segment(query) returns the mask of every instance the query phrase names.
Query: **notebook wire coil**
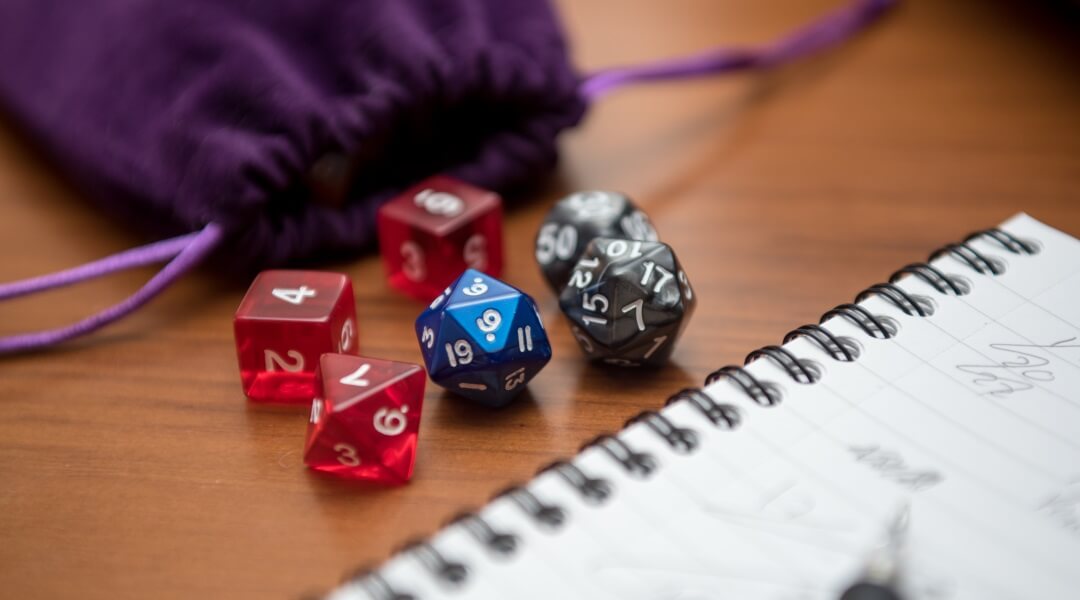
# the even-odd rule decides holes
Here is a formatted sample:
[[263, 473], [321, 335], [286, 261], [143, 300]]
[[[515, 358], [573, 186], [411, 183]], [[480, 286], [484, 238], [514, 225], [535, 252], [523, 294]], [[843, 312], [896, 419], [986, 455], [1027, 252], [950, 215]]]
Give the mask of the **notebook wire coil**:
[[[895, 283], [908, 276], [919, 278], [941, 295], [963, 296], [971, 292], [972, 284], [964, 278], [947, 274], [929, 263], [947, 254], [959, 260], [962, 265], [983, 276], [996, 276], [1006, 272], [1005, 262], [983, 254], [970, 246], [972, 240], [985, 239], [1016, 255], [1035, 255], [1041, 246], [996, 228], [974, 232], [959, 243], [948, 244], [932, 252], [926, 262], [912, 263], [892, 273], [888, 282], [871, 285], [856, 295], [854, 303], [842, 304], [822, 314], [819, 324], [809, 324], [793, 329], [783, 337], [784, 344], [801, 337], [820, 348], [832, 361], [853, 362], [860, 358], [860, 342], [834, 333], [821, 324], [834, 317], [846, 319], [871, 338], [890, 339], [899, 334], [899, 324], [890, 317], [874, 314], [860, 303], [873, 296], [882, 298], [908, 316], [923, 318], [934, 315], [935, 303], [931, 298], [908, 292]], [[706, 387], [726, 378], [736, 390], [761, 407], [774, 407], [782, 402], [782, 385], [759, 378], [744, 367], [760, 359], [772, 362], [796, 385], [813, 385], [822, 379], [825, 370], [814, 361], [798, 357], [783, 345], [767, 345], [748, 354], [743, 365], [726, 365], [710, 373], [705, 380]], [[652, 454], [636, 449], [616, 434], [604, 434], [581, 446], [580, 452], [597, 447], [632, 478], [649, 479], [661, 465]], [[741, 427], [746, 417], [738, 406], [718, 401], [700, 388], [687, 388], [669, 396], [664, 406], [682, 402], [694, 408], [717, 430], [732, 431]], [[609, 480], [591, 475], [570, 461], [558, 461], [539, 470], [537, 474], [553, 472], [588, 504], [603, 505], [615, 490]], [[646, 410], [628, 419], [626, 426], [642, 423], [677, 455], [694, 453], [699, 443], [698, 431], [680, 426], [658, 411]], [[466, 512], [452, 519], [447, 525], [460, 525], [479, 543], [495, 554], [511, 556], [520, 548], [520, 537], [511, 531], [501, 531], [475, 512]], [[506, 497], [542, 528], [554, 531], [569, 525], [563, 507], [544, 501], [524, 486], [513, 486], [491, 498]], [[413, 542], [402, 551], [413, 554], [431, 576], [451, 585], [463, 585], [470, 575], [469, 566], [444, 555], [428, 542]], [[407, 591], [395, 589], [377, 570], [361, 570], [348, 581], [376, 600], [423, 600]]]

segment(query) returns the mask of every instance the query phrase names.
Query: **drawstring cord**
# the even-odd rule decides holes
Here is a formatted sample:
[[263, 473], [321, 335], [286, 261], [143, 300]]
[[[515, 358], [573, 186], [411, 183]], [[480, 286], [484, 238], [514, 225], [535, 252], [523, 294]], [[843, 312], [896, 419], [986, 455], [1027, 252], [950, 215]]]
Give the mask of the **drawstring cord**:
[[221, 227], [211, 222], [200, 231], [125, 251], [78, 267], [48, 275], [0, 285], [0, 301], [49, 289], [80, 283], [123, 270], [171, 260], [140, 289], [120, 302], [73, 324], [58, 328], [0, 338], [0, 354], [23, 352], [48, 347], [90, 333], [126, 316], [141, 307], [199, 264], [221, 243], [223, 236]]
[[[223, 230], [217, 223], [210, 223], [199, 231], [121, 252], [77, 267], [42, 276], [0, 285], [0, 301], [83, 282], [124, 270], [170, 261], [140, 289], [120, 302], [68, 326], [0, 338], [0, 355], [24, 352], [44, 348], [91, 333], [134, 312], [204, 261], [223, 241]], [[604, 69], [585, 78], [581, 84], [581, 93], [592, 102], [631, 84], [692, 78], [738, 71], [776, 67], [843, 42], [873, 22], [899, 0], [856, 0], [771, 44], [754, 48], [717, 48], [695, 55], [634, 66]]]
[[857, 0], [826, 14], [805, 26], [768, 45], [748, 48], [716, 48], [690, 56], [625, 67], [603, 69], [585, 78], [581, 86], [582, 94], [590, 100], [596, 100], [627, 85], [646, 82], [678, 80], [745, 70], [773, 68], [841, 43], [871, 24], [900, 0]]

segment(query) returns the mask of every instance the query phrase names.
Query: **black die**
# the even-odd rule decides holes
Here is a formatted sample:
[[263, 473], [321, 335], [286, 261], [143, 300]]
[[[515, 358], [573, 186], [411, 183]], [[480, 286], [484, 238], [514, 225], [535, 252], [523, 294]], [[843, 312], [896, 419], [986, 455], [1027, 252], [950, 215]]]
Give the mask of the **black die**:
[[623, 194], [609, 191], [586, 191], [572, 194], [560, 200], [549, 212], [537, 235], [535, 247], [536, 259], [549, 285], [557, 294], [562, 291], [575, 265], [590, 241], [597, 237], [621, 238], [634, 240], [657, 241], [657, 234], [647, 215], [639, 209]]
[[683, 270], [671, 248], [664, 243], [596, 237], [587, 247], [572, 271], [567, 284], [560, 297], [560, 307], [570, 321], [573, 333], [587, 356], [592, 359], [623, 366], [658, 365], [667, 361], [678, 337], [688, 322], [695, 305], [695, 295]]

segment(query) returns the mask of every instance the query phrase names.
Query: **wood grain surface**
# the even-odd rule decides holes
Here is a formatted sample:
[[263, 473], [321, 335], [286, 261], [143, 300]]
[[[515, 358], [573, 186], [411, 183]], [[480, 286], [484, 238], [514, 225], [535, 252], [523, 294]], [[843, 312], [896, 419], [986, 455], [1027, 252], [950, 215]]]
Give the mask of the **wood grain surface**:
[[[442, 522], [606, 431], [686, 385], [699, 384], [708, 371], [769, 343], [941, 244], [1024, 211], [1075, 235], [1080, 234], [1080, 38], [1048, 2], [909, 1], [875, 29], [841, 49], [779, 73], [641, 88], [616, 94], [595, 107], [583, 127], [563, 138], [564, 163], [550, 184], [518, 202], [507, 214], [508, 281], [536, 295], [555, 346], [555, 358], [518, 403], [498, 412], [473, 407], [429, 387], [414, 481], [401, 488], [379, 488], [329, 479], [307, 471], [300, 460], [307, 412], [248, 407], [240, 391], [230, 321], [247, 283], [196, 273], [131, 318], [92, 337], [49, 352], [0, 359], [0, 595], [13, 598], [290, 598], [327, 589], [356, 565], [380, 561], [402, 541], [433, 532]], [[531, 258], [534, 233], [550, 203], [570, 190], [589, 187], [622, 189], [640, 202], [678, 253], [702, 301], [669, 367], [656, 371], [614, 372], [585, 364]], [[683, 54], [715, 44], [767, 41], [835, 4], [829, 0], [690, 0], [679, 2], [564, 0], [561, 6], [580, 66], [589, 68]], [[5, 127], [0, 136], [0, 280], [13, 280], [78, 264], [144, 242], [92, 210], [20, 139]], [[349, 273], [356, 285], [361, 349], [368, 355], [420, 362], [410, 324], [423, 307], [387, 289], [378, 256], [325, 267]], [[73, 288], [0, 304], [0, 335], [67, 323], [118, 300], [151, 275], [143, 269]]]

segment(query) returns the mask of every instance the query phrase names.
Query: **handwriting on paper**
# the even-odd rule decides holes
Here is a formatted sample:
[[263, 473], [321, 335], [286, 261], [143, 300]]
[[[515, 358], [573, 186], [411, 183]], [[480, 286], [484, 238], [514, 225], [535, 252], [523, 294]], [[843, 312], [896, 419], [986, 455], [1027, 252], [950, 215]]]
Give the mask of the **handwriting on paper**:
[[1066, 531], [1075, 536], [1080, 536], [1080, 481], [1075, 481], [1070, 484], [1060, 491], [1050, 496], [1038, 508], [1039, 512], [1047, 516]]
[[998, 397], [1005, 397], [1037, 387], [1041, 383], [1047, 383], [1056, 380], [1054, 360], [1058, 358], [1051, 350], [1063, 350], [1080, 351], [1080, 344], [1075, 336], [1048, 344], [991, 343], [989, 347], [990, 362], [978, 364], [964, 364], [956, 365], [956, 369], [971, 376], [971, 384], [982, 389], [982, 394]]
[[927, 490], [942, 482], [945, 478], [940, 472], [929, 469], [918, 469], [909, 466], [900, 454], [892, 450], [882, 448], [877, 445], [856, 445], [848, 447], [851, 453], [859, 463], [866, 465], [877, 472], [883, 477], [913, 492], [918, 492]]

